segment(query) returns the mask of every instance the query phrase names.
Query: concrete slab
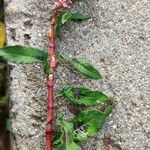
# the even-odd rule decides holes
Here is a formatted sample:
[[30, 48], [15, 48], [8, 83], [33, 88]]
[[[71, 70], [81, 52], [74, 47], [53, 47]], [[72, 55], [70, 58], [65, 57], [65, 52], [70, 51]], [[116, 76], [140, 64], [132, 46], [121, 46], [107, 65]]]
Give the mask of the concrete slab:
[[[92, 150], [149, 150], [150, 148], [150, 99], [150, 50], [150, 0], [98, 0], [86, 0], [75, 4], [72, 9], [75, 11], [80, 11], [91, 15], [92, 19], [81, 23], [71, 24], [64, 27], [60, 39], [57, 40], [57, 51], [67, 53], [89, 59], [96, 68], [102, 71], [103, 81], [91, 81], [84, 78], [72, 71], [62, 65], [57, 68], [55, 89], [59, 89], [63, 86], [68, 84], [79, 85], [83, 85], [97, 89], [102, 90], [113, 98], [116, 103], [116, 107], [112, 115], [105, 125], [103, 131], [89, 142], [84, 144], [83, 149]], [[11, 137], [13, 150], [39, 150], [44, 149], [44, 133], [46, 113], [46, 100], [47, 94], [46, 89], [45, 76], [41, 70], [42, 66], [37, 65], [33, 66], [17, 65], [10, 66], [10, 89], [11, 109], [12, 131]], [[47, 33], [49, 26], [50, 13], [53, 7], [52, 2], [48, 0], [12, 0], [7, 2], [6, 11], [6, 18], [8, 41], [8, 45], [17, 44], [23, 44], [47, 49], [48, 45]], [[63, 106], [56, 112], [61, 111], [67, 113], [67, 108]], [[55, 107], [59, 108], [60, 104]]]

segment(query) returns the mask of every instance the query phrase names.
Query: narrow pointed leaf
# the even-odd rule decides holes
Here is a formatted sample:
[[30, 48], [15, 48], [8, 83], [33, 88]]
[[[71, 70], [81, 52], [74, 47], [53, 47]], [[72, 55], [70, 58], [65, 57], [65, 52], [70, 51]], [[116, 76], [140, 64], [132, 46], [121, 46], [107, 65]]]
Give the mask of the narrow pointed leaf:
[[56, 25], [55, 32], [56, 36], [59, 36], [61, 27], [65, 24], [70, 22], [73, 21], [81, 21], [86, 20], [90, 18], [89, 16], [81, 14], [82, 13], [72, 13], [67, 11], [63, 11], [63, 13], [62, 11], [58, 17], [57, 24]]
[[87, 60], [79, 58], [74, 57], [70, 57], [66, 55], [62, 55], [59, 57], [61, 57], [67, 61], [77, 70], [85, 76], [89, 78], [97, 80], [102, 78], [101, 74], [89, 63], [88, 64]]
[[62, 96], [63, 97], [67, 98], [69, 101], [75, 104], [82, 105], [90, 106], [99, 104], [103, 102], [107, 102], [109, 99], [110, 98], [106, 96], [106, 95], [99, 91], [93, 91], [89, 89], [82, 87], [76, 88], [69, 86], [68, 87], [64, 87], [60, 93]]
[[111, 106], [108, 108], [103, 112], [101, 112], [93, 110], [81, 112], [79, 115], [74, 118], [73, 118], [72, 122], [74, 125], [74, 127], [76, 130], [75, 138], [78, 142], [81, 141], [87, 140], [89, 138], [96, 135], [102, 128], [106, 118], [109, 116], [112, 111], [113, 107]]
[[69, 122], [68, 122], [62, 118], [58, 118], [57, 121], [57, 125], [61, 127], [61, 134], [58, 140], [56, 141], [59, 141], [60, 144], [57, 146], [57, 150], [81, 150], [81, 148], [75, 143], [74, 143], [73, 139], [74, 141], [74, 135], [73, 124]]
[[86, 20], [92, 18], [90, 16], [81, 14], [82, 13], [76, 12], [78, 13], [71, 13], [71, 19], [74, 21], [81, 21]]
[[13, 62], [19, 64], [27, 64], [42, 63], [42, 61], [43, 61], [47, 60], [48, 56], [48, 54], [42, 50], [36, 48], [28, 47], [17, 45], [15, 46], [9, 46], [2, 48], [0, 48], [0, 56], [7, 60], [8, 61]]

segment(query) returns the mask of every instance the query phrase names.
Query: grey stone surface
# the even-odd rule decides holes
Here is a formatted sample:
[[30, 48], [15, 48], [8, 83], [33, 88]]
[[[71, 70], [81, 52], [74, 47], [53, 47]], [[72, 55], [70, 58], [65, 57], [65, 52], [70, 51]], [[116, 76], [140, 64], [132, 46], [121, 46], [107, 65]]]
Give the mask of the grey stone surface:
[[[116, 107], [104, 127], [103, 131], [89, 142], [84, 144], [83, 149], [92, 150], [150, 150], [150, 144], [150, 71], [150, 0], [86, 0], [75, 3], [72, 9], [75, 11], [81, 11], [91, 15], [92, 19], [81, 23], [71, 24], [63, 28], [61, 38], [57, 39], [57, 51], [62, 52], [89, 59], [96, 68], [101, 70], [103, 77], [102, 81], [91, 81], [84, 78], [76, 73], [60, 64], [57, 70], [56, 77], [56, 91], [66, 84], [72, 84], [76, 86], [83, 85], [104, 91], [113, 98], [116, 103]], [[11, 138], [13, 150], [44, 150], [44, 133], [46, 114], [46, 86], [45, 77], [41, 69], [43, 67], [38, 65], [34, 66], [11, 65], [10, 70], [10, 91], [11, 109], [12, 131]], [[48, 0], [12, 0], [7, 2], [6, 11], [6, 18], [8, 41], [8, 45], [17, 44], [23, 44], [47, 49], [48, 45], [47, 33], [49, 26], [50, 13], [53, 7], [52, 2]], [[56, 104], [57, 112], [62, 111], [68, 113], [67, 108], [61, 104]]]

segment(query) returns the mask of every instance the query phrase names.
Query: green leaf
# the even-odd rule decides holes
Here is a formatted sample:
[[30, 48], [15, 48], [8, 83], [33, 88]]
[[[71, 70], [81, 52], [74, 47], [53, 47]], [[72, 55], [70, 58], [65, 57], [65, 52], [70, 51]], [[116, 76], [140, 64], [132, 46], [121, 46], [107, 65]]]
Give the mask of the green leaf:
[[2, 48], [0, 48], [0, 56], [7, 60], [8, 61], [13, 62], [19, 64], [26, 64], [41, 63], [43, 61], [47, 60], [48, 58], [48, 54], [42, 50], [36, 48], [28, 47], [17, 45], [15, 46], [9, 46]]
[[72, 13], [67, 11], [63, 11], [63, 13], [62, 11], [58, 17], [57, 24], [56, 25], [55, 32], [56, 36], [59, 36], [61, 27], [65, 24], [70, 22], [73, 21], [81, 21], [89, 19], [91, 17], [82, 14], [80, 13]]
[[8, 103], [8, 96], [0, 96], [0, 108], [6, 106]]
[[11, 120], [10, 119], [6, 119], [6, 124], [5, 128], [7, 131], [11, 131]]
[[110, 98], [106, 96], [106, 95], [99, 91], [93, 91], [89, 89], [82, 87], [76, 88], [69, 86], [65, 87], [64, 87], [60, 93], [62, 96], [63, 97], [67, 98], [69, 101], [75, 104], [82, 105], [90, 106], [100, 104], [98, 103], [107, 102], [109, 99]]
[[90, 64], [87, 62], [87, 60], [79, 58], [74, 57], [70, 57], [66, 55], [60, 55], [60, 57], [61, 57], [67, 61], [77, 70], [85, 76], [89, 78], [97, 80], [102, 78], [101, 74]]
[[111, 106], [108, 108], [103, 112], [101, 112], [94, 110], [81, 112], [79, 115], [74, 118], [73, 118], [72, 122], [74, 125], [75, 130], [76, 128], [75, 133], [75, 138], [77, 142], [86, 140], [91, 137], [96, 135], [102, 128], [106, 118], [109, 116], [112, 111], [113, 107], [114, 106]]
[[73, 124], [69, 122], [68, 122], [65, 120], [61, 118], [58, 118], [57, 121], [57, 125], [61, 127], [61, 134], [58, 140], [60, 144], [57, 146], [57, 150], [81, 150], [81, 148], [75, 143], [74, 143], [73, 139], [74, 141], [74, 135]]
[[71, 21], [71, 17], [69, 12], [65, 11], [63, 11], [58, 17], [57, 24], [56, 25], [55, 32], [56, 36], [59, 36], [60, 32], [60, 28], [65, 24]]
[[48, 61], [48, 60], [44, 61], [43, 62], [44, 68], [44, 72], [45, 74], [50, 75], [51, 71], [50, 70], [50, 65]]
[[78, 13], [71, 13], [71, 19], [74, 21], [81, 21], [86, 20], [92, 18], [90, 16], [81, 14], [82, 13], [76, 12]]

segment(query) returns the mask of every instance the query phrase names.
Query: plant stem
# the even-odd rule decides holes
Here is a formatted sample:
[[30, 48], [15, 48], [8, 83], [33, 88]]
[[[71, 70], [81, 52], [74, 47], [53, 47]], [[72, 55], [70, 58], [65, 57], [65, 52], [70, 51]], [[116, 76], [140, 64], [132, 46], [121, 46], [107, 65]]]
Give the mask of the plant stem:
[[50, 27], [49, 38], [50, 45], [49, 48], [50, 66], [50, 70], [51, 72], [47, 79], [48, 91], [48, 101], [47, 114], [47, 118], [46, 135], [46, 150], [52, 150], [52, 140], [53, 128], [54, 112], [54, 74], [56, 66], [55, 51], [55, 32], [54, 32], [57, 19], [57, 11], [55, 11], [54, 13], [53, 11], [52, 18]]
[[54, 111], [54, 74], [56, 66], [55, 51], [55, 26], [57, 22], [57, 20], [58, 12], [66, 7], [68, 7], [72, 2], [72, 0], [55, 0], [55, 3], [56, 7], [53, 12], [51, 22], [49, 34], [49, 54], [50, 62], [49, 60], [50, 66], [50, 74], [47, 78], [48, 94], [48, 100], [47, 113], [47, 117], [46, 134], [46, 150], [52, 150], [53, 144], [52, 140], [53, 136], [53, 129]]

